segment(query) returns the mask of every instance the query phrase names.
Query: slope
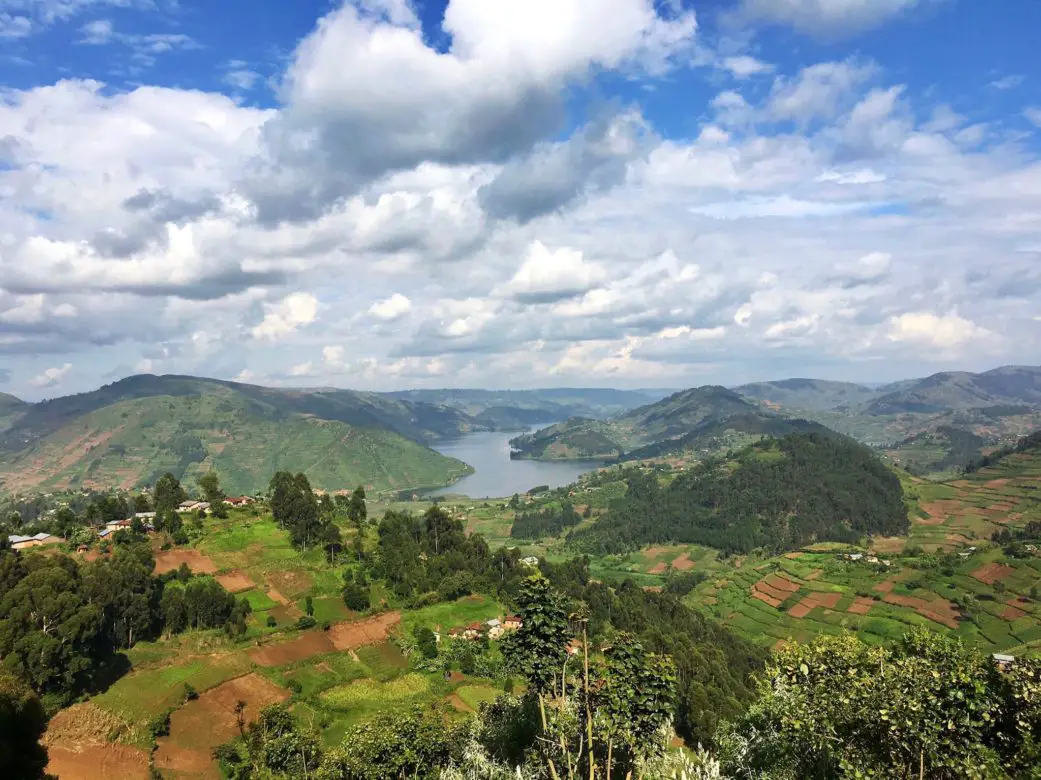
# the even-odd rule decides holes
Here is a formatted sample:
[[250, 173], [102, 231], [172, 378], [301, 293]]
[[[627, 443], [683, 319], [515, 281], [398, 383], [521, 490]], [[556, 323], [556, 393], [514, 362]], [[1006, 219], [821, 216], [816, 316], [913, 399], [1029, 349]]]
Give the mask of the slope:
[[626, 459], [650, 447], [658, 455], [682, 449], [718, 449], [748, 444], [741, 436], [758, 436], [771, 423], [777, 423], [775, 433], [785, 433], [793, 431], [781, 423], [784, 418], [750, 403], [735, 392], [714, 385], [681, 391], [657, 402], [640, 407], [608, 421], [575, 418], [511, 441], [519, 457], [545, 459], [587, 458], [596, 459]]
[[854, 408], [872, 400], [878, 395], [878, 391], [865, 386], [852, 383], [800, 378], [788, 379], [748, 384], [733, 388], [735, 392], [748, 399], [754, 400], [775, 409], [784, 408], [796, 410], [817, 411], [825, 411], [840, 407]]
[[27, 409], [30, 405], [14, 396], [9, 394], [0, 393], [0, 431], [2, 431], [15, 422]]
[[727, 552], [746, 553], [759, 547], [781, 552], [819, 541], [855, 541], [866, 534], [895, 535], [907, 532], [908, 520], [899, 479], [870, 450], [843, 436], [816, 432], [766, 440], [745, 448], [729, 458], [705, 461], [662, 487], [653, 474], [633, 470], [624, 499], [612, 505], [607, 515], [589, 527], [578, 529], [570, 537], [572, 543], [590, 552], [614, 553], [660, 543], [704, 544]]
[[[336, 490], [364, 484], [378, 490], [445, 485], [468, 471], [464, 463], [441, 455], [386, 428], [358, 402], [355, 424], [292, 411], [293, 404], [282, 400], [289, 394], [273, 391], [271, 404], [264, 389], [181, 377], [157, 383], [154, 376], [143, 383], [152, 391], [159, 383], [173, 392], [126, 399], [127, 389], [106, 388], [94, 398], [78, 396], [33, 406], [3, 436], [4, 449], [0, 451], [0, 483], [9, 491], [37, 488], [136, 486], [148, 484], [166, 470], [188, 478], [215, 467], [229, 492], [253, 492], [265, 488], [272, 473], [280, 469], [305, 471], [317, 487]], [[330, 411], [345, 417], [347, 406]], [[302, 399], [312, 409], [315, 399]]]

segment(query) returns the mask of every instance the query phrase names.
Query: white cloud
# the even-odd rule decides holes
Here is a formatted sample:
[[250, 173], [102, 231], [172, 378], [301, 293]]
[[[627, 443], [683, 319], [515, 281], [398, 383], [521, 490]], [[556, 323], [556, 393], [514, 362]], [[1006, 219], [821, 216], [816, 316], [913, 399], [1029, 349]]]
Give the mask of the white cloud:
[[35, 387], [42, 388], [46, 388], [55, 386], [59, 384], [65, 379], [72, 369], [72, 364], [66, 363], [60, 367], [52, 367], [47, 369], [39, 375], [33, 378], [30, 383]]
[[887, 179], [886, 175], [879, 173], [867, 168], [848, 171], [840, 171], [830, 170], [823, 173], [817, 177], [816, 181], [821, 182], [827, 182], [842, 185], [874, 184], [883, 182]]
[[896, 342], [908, 342], [915, 345], [945, 349], [955, 348], [990, 335], [987, 330], [978, 326], [973, 322], [954, 313], [941, 316], [927, 312], [910, 312], [890, 318], [887, 334], [888, 340]]
[[587, 291], [603, 278], [603, 271], [598, 265], [586, 261], [581, 251], [566, 247], [551, 250], [538, 240], [530, 245], [523, 262], [504, 289], [505, 294], [524, 302], [550, 302], [576, 296]]
[[1011, 74], [1004, 77], [991, 81], [988, 86], [1001, 90], [1008, 90], [1013, 89], [1021, 85], [1025, 79], [1024, 75], [1016, 74]]
[[1041, 107], [1029, 107], [1024, 110], [1024, 115], [1032, 124], [1041, 129]]
[[772, 198], [749, 198], [739, 201], [718, 202], [690, 208], [691, 212], [716, 219], [725, 220], [756, 218], [799, 218], [832, 216], [853, 213], [877, 207], [884, 204], [868, 202], [832, 202], [799, 200], [786, 195]]
[[743, 0], [738, 12], [739, 18], [748, 21], [788, 25], [803, 33], [819, 37], [832, 38], [854, 34], [880, 25], [886, 21], [918, 5], [923, 0]]
[[768, 63], [763, 62], [749, 55], [741, 55], [739, 56], [732, 56], [723, 58], [720, 63], [721, 67], [729, 72], [735, 77], [739, 79], [744, 79], [752, 76], [773, 72], [774, 66]]
[[779, 120], [793, 120], [802, 124], [818, 117], [833, 118], [857, 93], [855, 89], [874, 75], [877, 69], [872, 65], [857, 63], [851, 60], [843, 62], [828, 62], [815, 64], [802, 69], [794, 80], [779, 76], [775, 81], [765, 111], [769, 117]]
[[252, 336], [257, 339], [281, 339], [300, 328], [311, 324], [317, 319], [318, 301], [316, 297], [309, 293], [298, 292], [289, 295], [277, 304], [266, 306], [266, 313], [262, 321], [252, 329]]
[[378, 320], [389, 322], [399, 319], [410, 311], [412, 307], [410, 300], [405, 296], [399, 293], [395, 293], [386, 299], [374, 303], [369, 307], [368, 312], [372, 317]]

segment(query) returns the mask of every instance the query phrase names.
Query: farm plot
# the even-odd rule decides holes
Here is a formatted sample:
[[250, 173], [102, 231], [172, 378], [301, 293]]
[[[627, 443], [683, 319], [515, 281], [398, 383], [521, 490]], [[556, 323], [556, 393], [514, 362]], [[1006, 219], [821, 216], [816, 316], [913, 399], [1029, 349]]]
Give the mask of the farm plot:
[[183, 562], [195, 574], [215, 574], [218, 570], [214, 562], [206, 555], [195, 549], [171, 549], [157, 552], [155, 556], [156, 564], [154, 573], [159, 574], [177, 570]]

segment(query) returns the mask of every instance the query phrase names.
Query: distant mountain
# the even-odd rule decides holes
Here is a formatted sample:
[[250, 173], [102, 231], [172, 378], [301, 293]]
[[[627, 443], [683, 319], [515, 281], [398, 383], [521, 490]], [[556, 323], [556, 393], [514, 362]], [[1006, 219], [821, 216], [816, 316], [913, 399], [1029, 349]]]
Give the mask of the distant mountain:
[[679, 475], [667, 485], [661, 485], [653, 474], [631, 469], [625, 497], [614, 504], [603, 518], [570, 534], [569, 544], [594, 553], [621, 553], [649, 544], [684, 543], [702, 544], [733, 553], [747, 553], [760, 548], [778, 552], [821, 541], [855, 542], [865, 535], [898, 535], [908, 532], [909, 522], [900, 481], [870, 450], [848, 438], [834, 433], [813, 432], [757, 442], [723, 459], [710, 459]]
[[13, 423], [15, 419], [23, 414], [29, 408], [29, 404], [14, 396], [9, 394], [0, 393], [0, 431]]
[[955, 409], [998, 407], [1041, 407], [1041, 367], [1006, 366], [978, 374], [963, 372], [942, 372], [917, 380], [881, 387], [877, 397], [864, 408], [864, 413], [876, 416], [892, 414], [915, 413], [935, 414]]
[[514, 430], [522, 430], [527, 427], [577, 417], [604, 419], [663, 397], [667, 391], [645, 390], [624, 390], [593, 388], [550, 388], [531, 390], [434, 389], [397, 391], [383, 394], [390, 398], [441, 405], [457, 409], [473, 417], [503, 426], [512, 425]]
[[791, 421], [753, 404], [731, 390], [716, 385], [683, 390], [654, 403], [639, 407], [607, 421], [576, 418], [511, 440], [518, 457], [538, 459], [630, 459], [636, 457], [652, 457], [685, 450], [714, 450], [745, 445], [750, 437], [788, 434], [800, 428]]
[[0, 484], [6, 489], [132, 486], [148, 485], [165, 470], [189, 478], [215, 468], [228, 492], [252, 492], [265, 488], [271, 475], [279, 468], [306, 472], [317, 487], [339, 489], [364, 484], [377, 490], [440, 486], [467, 472], [465, 464], [430, 450], [422, 443], [479, 429], [480, 425], [458, 410], [343, 390], [304, 391], [275, 389], [193, 377], [145, 375], [128, 378], [91, 392], [25, 406], [0, 429]]
[[785, 408], [812, 411], [825, 411], [839, 407], [854, 408], [872, 400], [878, 396], [878, 391], [859, 384], [810, 379], [795, 378], [776, 381], [754, 383], [732, 388], [735, 392], [746, 398], [761, 402], [772, 408]]

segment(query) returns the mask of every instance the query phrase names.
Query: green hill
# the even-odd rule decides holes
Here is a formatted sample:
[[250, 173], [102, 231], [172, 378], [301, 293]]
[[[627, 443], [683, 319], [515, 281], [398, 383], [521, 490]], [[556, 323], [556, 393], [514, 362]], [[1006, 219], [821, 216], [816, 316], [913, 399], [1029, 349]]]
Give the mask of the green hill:
[[763, 403], [771, 408], [783, 408], [812, 411], [823, 411], [843, 407], [855, 408], [877, 397], [878, 391], [865, 386], [852, 383], [799, 378], [748, 384], [732, 389], [743, 397]]
[[282, 469], [306, 472], [316, 487], [338, 489], [364, 484], [377, 491], [446, 485], [467, 471], [465, 464], [432, 451], [419, 442], [472, 429], [473, 422], [457, 411], [346, 391], [288, 391], [186, 377], [133, 377], [93, 392], [31, 405], [0, 434], [0, 485], [9, 491], [39, 488], [138, 486], [149, 484], [165, 470], [186, 478], [216, 468], [228, 492], [252, 492], [265, 488], [273, 472]]
[[799, 425], [747, 401], [735, 392], [715, 385], [681, 391], [654, 403], [643, 406], [607, 421], [576, 418], [512, 440], [511, 444], [517, 452], [517, 457], [540, 459], [613, 459], [624, 460], [642, 457], [652, 457], [689, 450], [704, 452], [743, 446], [762, 435], [783, 435], [800, 429]]
[[670, 543], [701, 544], [729, 552], [747, 552], [760, 548], [783, 551], [822, 541], [855, 541], [866, 534], [895, 535], [906, 533], [909, 523], [899, 479], [868, 449], [843, 436], [816, 432], [766, 440], [746, 448], [729, 458], [708, 460], [680, 475], [663, 487], [651, 473], [632, 471], [625, 497], [612, 505], [607, 515], [592, 525], [573, 532], [571, 542], [590, 552], [612, 553], [635, 549], [644, 545]]
[[14, 396], [9, 394], [0, 393], [0, 432], [8, 427], [19, 417], [23, 414], [30, 405]]

